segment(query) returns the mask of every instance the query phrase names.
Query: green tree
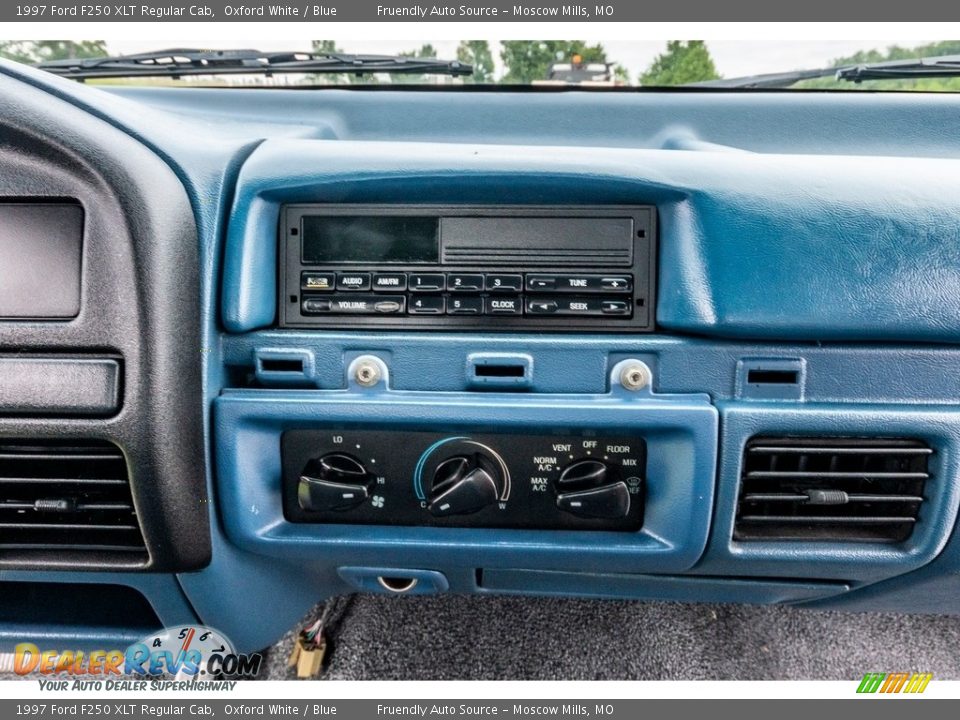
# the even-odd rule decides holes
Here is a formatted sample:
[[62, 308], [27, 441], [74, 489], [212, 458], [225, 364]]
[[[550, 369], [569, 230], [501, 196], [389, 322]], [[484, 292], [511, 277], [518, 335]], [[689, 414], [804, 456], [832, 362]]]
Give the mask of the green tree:
[[473, 68], [472, 75], [464, 77], [464, 81], [470, 83], [493, 83], [495, 67], [491, 50], [488, 42], [484, 40], [477, 40], [469, 41], [465, 40], [460, 42], [457, 51], [457, 59], [461, 62], [470, 64]]
[[6, 41], [0, 42], [0, 57], [26, 63], [36, 63], [55, 60], [82, 58], [103, 57], [108, 55], [105, 41], [101, 40], [86, 41]]
[[503, 41], [500, 55], [506, 70], [501, 82], [512, 84], [528, 84], [533, 81], [546, 79], [549, 65], [555, 62], [569, 62], [574, 55], [580, 55], [584, 62], [607, 62], [606, 52], [601, 44], [589, 45], [583, 41], [574, 40], [570, 41]]
[[640, 75], [639, 80], [640, 84], [646, 86], [673, 86], [689, 83], [719, 79], [719, 75], [704, 41], [676, 41], [668, 41], [666, 52], [659, 55], [645, 72]]

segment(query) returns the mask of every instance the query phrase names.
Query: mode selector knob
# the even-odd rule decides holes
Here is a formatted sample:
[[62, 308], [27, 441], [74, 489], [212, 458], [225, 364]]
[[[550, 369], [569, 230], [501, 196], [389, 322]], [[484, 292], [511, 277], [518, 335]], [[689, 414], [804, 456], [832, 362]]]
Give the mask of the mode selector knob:
[[559, 510], [584, 518], [609, 519], [625, 518], [630, 513], [631, 497], [627, 484], [620, 478], [617, 469], [600, 460], [592, 459], [584, 459], [572, 463], [564, 468], [556, 482], [555, 489], [557, 493], [556, 503]]
[[310, 511], [346, 510], [357, 506], [367, 500], [373, 487], [375, 478], [360, 461], [345, 453], [330, 453], [308, 462], [302, 471], [298, 486], [298, 501], [301, 508]]
[[432, 514], [439, 517], [453, 515], [473, 513], [497, 502], [503, 481], [494, 461], [481, 453], [476, 453], [471, 455], [458, 455], [445, 460], [438, 465], [434, 473], [432, 488], [427, 507]]

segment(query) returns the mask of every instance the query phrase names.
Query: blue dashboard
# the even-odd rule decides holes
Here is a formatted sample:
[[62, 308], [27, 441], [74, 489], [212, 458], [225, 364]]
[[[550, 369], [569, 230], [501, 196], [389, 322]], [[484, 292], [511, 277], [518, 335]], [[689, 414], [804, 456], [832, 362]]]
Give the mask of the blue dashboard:
[[[381, 579], [409, 578], [409, 593], [498, 593], [808, 605], [815, 608], [960, 613], [960, 541], [955, 532], [960, 494], [960, 97], [936, 94], [764, 92], [404, 91], [87, 88], [11, 64], [1, 64], [0, 93], [14, 93], [124, 138], [160, 160], [182, 186], [195, 230], [196, 288], [187, 272], [177, 279], [195, 294], [199, 345], [177, 351], [198, 369], [198, 392], [189, 405], [198, 422], [196, 505], [202, 505], [203, 531], [170, 540], [203, 544], [207, 556], [131, 571], [107, 567], [2, 566], [0, 584], [86, 586], [143, 594], [161, 624], [199, 620], [224, 632], [245, 652], [276, 642], [318, 600], [346, 592], [396, 592]], [[285, 205], [563, 207], [653, 206], [657, 217], [654, 332], [393, 329], [280, 327], [278, 220]], [[635, 531], [292, 522], [284, 510], [284, 434], [315, 429], [351, 433], [535, 433], [563, 438], [630, 436], [646, 444], [643, 524]], [[833, 465], [819, 476], [843, 475], [844, 452], [903, 454], [904, 446], [927, 452], [905, 538], [846, 534], [748, 537], [741, 526], [750, 452], [786, 457], [796, 441], [814, 442], [804, 456], [831, 454]], [[18, 604], [15, 592], [0, 602], [0, 640], [9, 645], [25, 637], [93, 644], [138, 636], [141, 627], [95, 615], [57, 623], [57, 606]], [[476, 356], [523, 359], [522, 386], [476, 382]], [[868, 522], [839, 513], [853, 491], [841, 502], [799, 490], [804, 502], [825, 504], [833, 524]], [[632, 363], [650, 374], [641, 387], [628, 387], [621, 370]], [[359, 361], [374, 362], [381, 376], [365, 385], [354, 372]], [[880, 471], [850, 471], [877, 494]], [[22, 436], [25, 426], [0, 418], [0, 434]], [[5, 353], [17, 348], [16, 328], [0, 338]], [[12, 108], [0, 111], [0, 122], [23, 123]], [[176, 421], [155, 429], [163, 438], [178, 434]], [[162, 209], [184, 213], [172, 200]]]

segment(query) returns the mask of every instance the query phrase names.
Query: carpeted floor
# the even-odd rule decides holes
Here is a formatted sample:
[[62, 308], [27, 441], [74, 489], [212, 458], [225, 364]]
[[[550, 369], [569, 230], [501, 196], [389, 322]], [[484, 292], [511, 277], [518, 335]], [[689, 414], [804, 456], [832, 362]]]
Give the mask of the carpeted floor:
[[[775, 606], [702, 605], [479, 596], [402, 597], [356, 596], [334, 599], [327, 626], [330, 640], [322, 680], [386, 679], [591, 679], [684, 680], [859, 679], [866, 672], [931, 671], [936, 679], [960, 679], [960, 617], [826, 612]], [[297, 632], [293, 630], [268, 652], [261, 679], [295, 679], [295, 673], [286, 664]], [[320, 616], [320, 606], [303, 621], [305, 626]]]
[[[960, 679], [960, 617], [846, 613], [775, 607], [462, 596], [422, 597], [359, 596], [338, 599], [328, 622], [331, 640], [323, 678], [332, 680], [377, 679], [592, 679], [684, 680], [859, 679], [865, 672], [926, 671], [938, 679]], [[265, 676], [271, 680], [296, 677], [286, 664], [294, 638], [293, 631], [269, 652]], [[319, 609], [304, 624], [319, 616]]]

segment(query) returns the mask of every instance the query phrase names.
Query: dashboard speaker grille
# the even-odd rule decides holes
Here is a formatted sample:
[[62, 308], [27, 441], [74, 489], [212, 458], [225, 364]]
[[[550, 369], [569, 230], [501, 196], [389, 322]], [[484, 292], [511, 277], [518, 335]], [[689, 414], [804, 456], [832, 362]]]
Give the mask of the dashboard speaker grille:
[[128, 560], [146, 560], [147, 553], [132, 497], [125, 458], [119, 448], [110, 443], [79, 441], [21, 441], [1, 440], [0, 445], [0, 560], [26, 558], [38, 552], [66, 553], [68, 557], [77, 557], [77, 553], [121, 554]]
[[784, 438], [752, 438], [745, 447], [734, 536], [735, 540], [808, 540], [876, 542], [901, 542], [911, 535], [917, 522], [926, 484], [929, 479], [928, 462], [933, 450], [921, 441], [905, 439], [850, 438]]

